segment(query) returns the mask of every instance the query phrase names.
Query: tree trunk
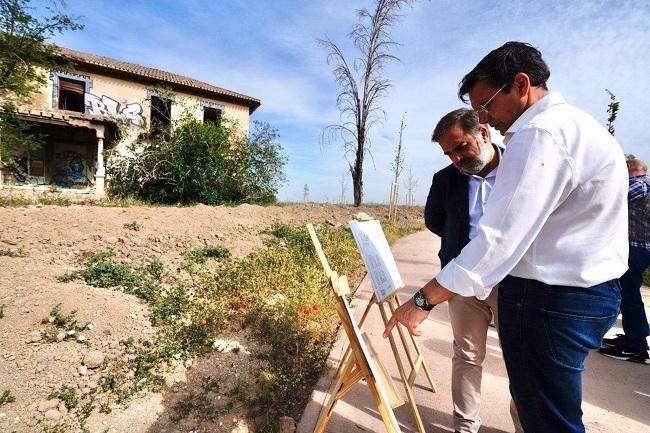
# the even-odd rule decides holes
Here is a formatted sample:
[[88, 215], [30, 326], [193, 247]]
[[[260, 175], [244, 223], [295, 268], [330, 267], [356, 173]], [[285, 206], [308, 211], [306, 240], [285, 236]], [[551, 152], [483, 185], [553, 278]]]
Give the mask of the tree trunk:
[[354, 166], [351, 170], [353, 184], [354, 206], [358, 207], [361, 205], [363, 197], [363, 165], [365, 145], [365, 137], [361, 136], [361, 139], [357, 146], [356, 156]]

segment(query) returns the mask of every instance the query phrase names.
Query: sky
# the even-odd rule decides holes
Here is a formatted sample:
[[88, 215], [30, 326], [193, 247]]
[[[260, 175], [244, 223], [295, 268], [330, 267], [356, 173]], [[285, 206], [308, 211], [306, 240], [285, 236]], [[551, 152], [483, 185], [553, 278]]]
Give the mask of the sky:
[[[466, 105], [457, 98], [458, 83], [486, 53], [510, 40], [526, 41], [539, 49], [551, 70], [549, 90], [562, 92], [568, 102], [585, 110], [603, 125], [607, 123], [608, 88], [620, 104], [615, 135], [624, 151], [650, 162], [650, 150], [641, 131], [650, 120], [650, 3], [646, 0], [556, 0], [520, 1], [420, 0], [402, 10], [402, 20], [391, 30], [391, 37], [400, 44], [391, 52], [401, 60], [387, 64], [382, 74], [393, 82], [388, 94], [381, 102], [386, 117], [370, 132], [370, 153], [364, 166], [364, 203], [388, 203], [392, 169], [402, 118], [406, 119], [403, 140], [405, 159], [404, 170], [400, 178], [400, 203], [404, 203], [410, 170], [416, 204], [424, 204], [433, 174], [450, 163], [430, 137], [435, 124], [446, 113]], [[287, 161], [285, 169], [287, 181], [278, 192], [279, 201], [303, 201], [306, 184], [309, 201], [334, 202], [352, 202], [352, 183], [340, 142], [322, 143], [321, 136], [326, 126], [340, 121], [336, 100], [338, 90], [326, 52], [316, 41], [326, 37], [339, 45], [350, 60], [358, 55], [348, 35], [358, 20], [357, 10], [375, 6], [372, 0], [335, 0], [321, 1], [287, 0], [155, 0], [66, 0], [65, 11], [86, 26], [83, 31], [69, 32], [51, 39], [55, 44], [185, 75], [260, 99], [262, 103], [250, 119], [269, 123], [278, 130]], [[31, 2], [37, 7], [47, 2], [39, 0]], [[494, 141], [499, 142], [498, 132], [493, 132]]]

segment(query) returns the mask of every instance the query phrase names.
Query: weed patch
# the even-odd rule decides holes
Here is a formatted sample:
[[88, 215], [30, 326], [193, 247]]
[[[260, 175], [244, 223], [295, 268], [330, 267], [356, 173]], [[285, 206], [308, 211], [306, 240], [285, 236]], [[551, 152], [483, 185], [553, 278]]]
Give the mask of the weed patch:
[[141, 226], [136, 222], [138, 221], [134, 221], [132, 222], [123, 224], [123, 228], [126, 229], [135, 231], [139, 231], [141, 228]]
[[51, 310], [49, 316], [45, 317], [41, 320], [41, 323], [50, 326], [47, 330], [43, 332], [43, 336], [46, 341], [51, 343], [59, 341], [59, 332], [63, 332], [64, 334], [63, 340], [67, 340], [74, 339], [79, 342], [88, 345], [90, 344], [82, 332], [90, 327], [91, 323], [79, 324], [76, 319], [76, 310], [71, 311], [67, 316], [61, 312], [61, 304], [56, 304]]
[[5, 316], [4, 309], [5, 305], [3, 304], [1, 304], [0, 307], [0, 319], [4, 318]]
[[68, 410], [75, 408], [79, 402], [79, 398], [77, 394], [75, 389], [66, 385], [62, 385], [58, 391], [54, 391], [48, 395], [47, 399], [50, 400], [56, 398], [64, 402], [65, 405]]
[[20, 248], [18, 250], [4, 249], [0, 249], [0, 256], [10, 257], [15, 258], [23, 258], [28, 256], [27, 252], [24, 249]]
[[15, 397], [10, 390], [4, 390], [0, 396], [0, 406], [6, 404], [15, 402]]
[[[280, 416], [298, 417], [324, 368], [339, 325], [335, 299], [320, 266], [305, 228], [277, 223], [268, 230], [271, 237], [264, 248], [239, 261], [225, 261], [216, 269], [208, 267], [208, 258], [229, 258], [229, 251], [223, 247], [205, 247], [188, 251], [182, 255], [186, 265], [178, 269], [181, 274], [169, 276], [170, 285], [160, 283], [164, 273], [162, 263], [154, 258], [137, 269], [125, 264], [116, 263], [112, 251], [99, 252], [85, 257], [86, 268], [78, 273], [89, 283], [99, 282], [110, 287], [123, 287], [126, 292], [137, 294], [150, 303], [150, 320], [158, 329], [151, 341], [129, 338], [122, 342], [127, 356], [106, 367], [99, 381], [105, 400], [96, 402], [101, 411], [110, 410], [110, 402], [125, 403], [134, 395], [144, 391], [157, 391], [163, 389], [165, 370], [171, 365], [215, 350], [213, 344], [227, 327], [241, 326], [260, 343], [257, 351], [251, 355], [258, 359], [255, 369], [244, 373], [228, 391], [219, 390], [219, 383], [209, 378], [204, 379], [200, 392], [187, 395], [173, 407], [172, 419], [178, 421], [191, 416], [198, 421], [214, 421], [238, 404], [245, 407], [258, 432], [277, 431]], [[364, 273], [362, 261], [349, 228], [317, 227], [318, 236], [333, 269], [348, 276], [353, 287], [357, 285]], [[385, 230], [397, 237], [420, 227], [393, 228], [385, 225]], [[210, 397], [223, 392], [228, 398], [218, 402]], [[183, 271], [190, 275], [190, 281], [186, 278], [181, 278]]]
[[230, 257], [230, 250], [226, 247], [218, 245], [206, 245], [206, 246], [186, 251], [183, 255], [186, 264], [204, 264], [208, 259], [212, 258], [221, 259]]

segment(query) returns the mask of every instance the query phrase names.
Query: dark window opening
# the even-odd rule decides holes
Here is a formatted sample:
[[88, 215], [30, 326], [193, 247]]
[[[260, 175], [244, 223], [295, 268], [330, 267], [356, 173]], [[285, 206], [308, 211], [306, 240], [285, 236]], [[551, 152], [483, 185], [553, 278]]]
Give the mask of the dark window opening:
[[59, 109], [83, 113], [85, 106], [84, 102], [85, 84], [83, 81], [74, 80], [65, 78], [59, 78], [58, 107]]
[[215, 126], [219, 126], [221, 122], [222, 111], [219, 109], [211, 107], [204, 107], [203, 114], [203, 123], [211, 123], [215, 125]]
[[155, 134], [169, 130], [171, 123], [171, 100], [152, 95], [151, 98], [151, 132]]

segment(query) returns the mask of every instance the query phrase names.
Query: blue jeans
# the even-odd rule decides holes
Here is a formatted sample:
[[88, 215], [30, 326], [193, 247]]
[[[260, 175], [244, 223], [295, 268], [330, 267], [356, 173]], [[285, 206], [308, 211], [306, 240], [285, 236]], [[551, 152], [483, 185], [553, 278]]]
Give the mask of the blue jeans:
[[615, 323], [620, 303], [620, 287], [617, 279], [587, 288], [548, 285], [538, 281], [509, 276], [500, 283], [498, 297], [499, 333], [510, 384], [510, 390], [519, 412], [520, 420], [526, 433], [584, 433], [581, 405], [582, 399], [582, 387], [581, 374], [584, 369], [584, 361], [590, 350], [599, 347], [606, 332]]
[[646, 337], [650, 335], [648, 323], [642, 298], [640, 289], [643, 281], [643, 274], [646, 268], [650, 267], [650, 252], [641, 248], [630, 246], [629, 251], [628, 271], [620, 278], [621, 290], [621, 309], [624, 334], [623, 345], [626, 350], [636, 351], [648, 348]]

